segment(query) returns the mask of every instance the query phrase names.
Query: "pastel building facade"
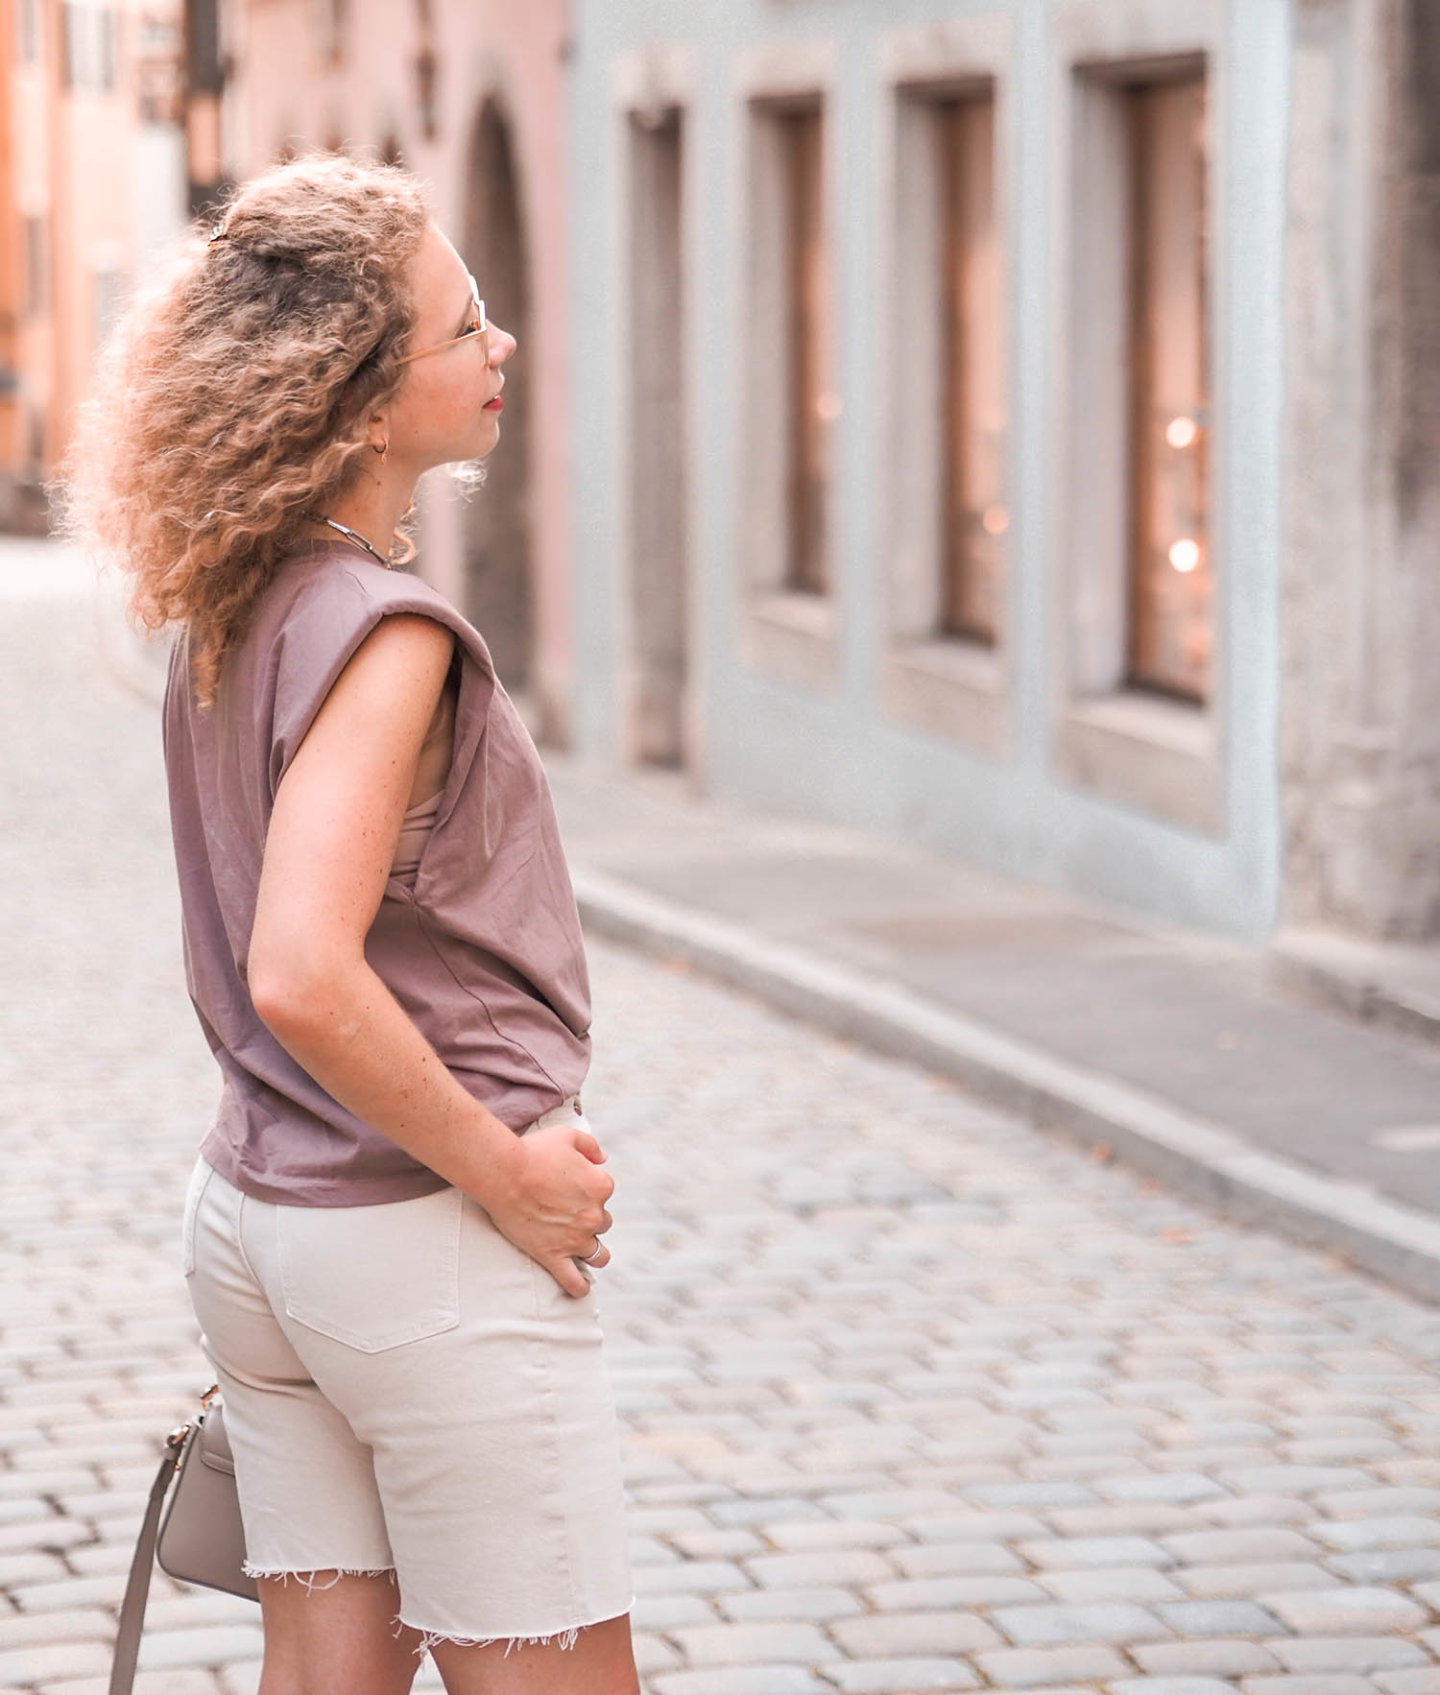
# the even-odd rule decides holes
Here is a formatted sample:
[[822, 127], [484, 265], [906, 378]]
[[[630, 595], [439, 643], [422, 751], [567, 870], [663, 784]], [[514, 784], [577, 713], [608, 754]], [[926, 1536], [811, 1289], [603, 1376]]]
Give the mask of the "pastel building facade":
[[570, 69], [570, 318], [586, 342], [572, 369], [576, 747], [599, 758], [683, 767], [707, 790], [878, 831], [1182, 923], [1261, 940], [1290, 925], [1423, 940], [1440, 927], [1440, 439], [1436, 23], [1420, 0], [785, 0], [574, 0]]
[[181, 70], [182, 14], [177, 0], [0, 0], [0, 527], [44, 528], [43, 483], [57, 465], [68, 440], [69, 418], [87, 385], [91, 363], [126, 292], [151, 255], [176, 233], [184, 217]]

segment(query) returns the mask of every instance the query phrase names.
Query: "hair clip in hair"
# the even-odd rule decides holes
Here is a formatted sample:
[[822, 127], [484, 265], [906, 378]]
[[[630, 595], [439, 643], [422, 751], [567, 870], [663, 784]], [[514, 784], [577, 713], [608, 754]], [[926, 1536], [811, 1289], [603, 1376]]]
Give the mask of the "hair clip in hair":
[[218, 241], [226, 237], [228, 233], [224, 227], [221, 219], [217, 218], [212, 225], [207, 247], [212, 246]]

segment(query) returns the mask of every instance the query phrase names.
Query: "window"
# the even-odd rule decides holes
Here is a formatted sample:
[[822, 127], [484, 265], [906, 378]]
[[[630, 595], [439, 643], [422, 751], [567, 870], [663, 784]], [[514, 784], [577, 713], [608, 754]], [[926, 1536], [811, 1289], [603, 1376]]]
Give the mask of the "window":
[[1209, 693], [1211, 592], [1206, 511], [1207, 386], [1206, 381], [1205, 82], [1198, 73], [1181, 81], [1138, 85], [1126, 91], [1132, 210], [1130, 313], [1130, 442], [1131, 507], [1126, 681], [1202, 704]]
[[897, 29], [881, 46], [893, 98], [889, 151], [882, 153], [888, 209], [878, 253], [876, 385], [884, 402], [884, 508], [878, 553], [885, 627], [877, 680], [885, 716], [989, 759], [1004, 760], [1012, 754], [1012, 634], [1010, 613], [1010, 370], [1007, 118], [1011, 47], [1005, 20], [952, 19], [943, 31]]
[[780, 112], [774, 118], [782, 175], [786, 355], [787, 517], [786, 588], [821, 595], [829, 588], [826, 523], [829, 427], [838, 411], [826, 378], [829, 301], [822, 198], [823, 122], [819, 105]]
[[734, 166], [741, 192], [742, 238], [735, 246], [742, 273], [736, 293], [734, 344], [743, 424], [737, 434], [735, 536], [740, 555], [741, 663], [777, 682], [813, 691], [830, 691], [839, 686], [842, 656], [838, 556], [841, 539], [833, 523], [833, 441], [842, 406], [835, 379], [834, 216], [838, 201], [831, 183], [831, 117], [840, 59], [834, 42], [793, 40], [747, 49], [736, 58], [736, 80], [745, 103]]
[[63, 70], [65, 86], [71, 90], [96, 93], [112, 92], [117, 84], [117, 21], [112, 8], [88, 0], [66, 0], [62, 12]]
[[1001, 281], [995, 206], [995, 102], [991, 94], [933, 102], [939, 314], [941, 565], [938, 632], [993, 645], [998, 633], [1004, 538], [1008, 525], [1003, 489], [1005, 414]]
[[630, 292], [630, 587], [633, 649], [629, 741], [637, 759], [663, 765], [683, 764], [686, 748], [687, 628], [689, 605], [687, 542], [688, 499], [685, 436], [685, 320], [683, 240], [684, 120], [680, 107], [631, 111], [628, 124], [630, 184], [629, 280]]
[[41, 216], [27, 216], [24, 221], [25, 278], [26, 315], [34, 318], [45, 311], [47, 284], [45, 258], [45, 222]]
[[1207, 121], [1225, 50], [1218, 10], [1194, 16], [1153, 0], [1134, 9], [1087, 0], [1057, 14], [1063, 123], [1059, 134], [1069, 209], [1055, 272], [1061, 359], [1055, 390], [1065, 449], [1054, 532], [1058, 603], [1063, 611], [1053, 669], [1055, 771], [1075, 787], [1203, 834], [1223, 836], [1226, 826], [1226, 710], [1223, 669], [1213, 648], [1221, 631], [1223, 459], [1215, 451], [1212, 302], [1222, 293], [1225, 257], [1210, 184], [1224, 177], [1223, 139]]
[[41, 0], [19, 0], [18, 15], [18, 40], [20, 61], [26, 65], [38, 62], [41, 51]]

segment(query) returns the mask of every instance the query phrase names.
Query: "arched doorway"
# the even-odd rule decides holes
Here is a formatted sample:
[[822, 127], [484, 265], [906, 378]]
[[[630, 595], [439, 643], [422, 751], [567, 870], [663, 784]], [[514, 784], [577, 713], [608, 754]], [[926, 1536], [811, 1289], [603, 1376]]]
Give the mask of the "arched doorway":
[[505, 366], [506, 388], [500, 442], [486, 461], [489, 481], [468, 500], [464, 534], [466, 614], [485, 637], [502, 683], [524, 711], [531, 678], [532, 625], [529, 444], [530, 374], [535, 369], [530, 344], [531, 322], [527, 241], [510, 119], [496, 97], [488, 97], [480, 110], [471, 139], [462, 254], [475, 275], [490, 318], [518, 339], [518, 349]]

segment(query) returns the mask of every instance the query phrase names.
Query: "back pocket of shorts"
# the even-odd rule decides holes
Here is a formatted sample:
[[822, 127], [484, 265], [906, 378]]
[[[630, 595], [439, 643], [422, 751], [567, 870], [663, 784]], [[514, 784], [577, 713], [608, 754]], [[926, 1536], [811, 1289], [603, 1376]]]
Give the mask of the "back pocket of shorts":
[[361, 1351], [377, 1352], [441, 1333], [459, 1324], [459, 1250], [464, 1194], [451, 1185], [432, 1194], [396, 1202], [338, 1208], [281, 1205], [276, 1208], [279, 1274], [286, 1315], [304, 1326]]
[[188, 1277], [194, 1274], [196, 1262], [195, 1244], [197, 1215], [206, 1188], [215, 1171], [204, 1158], [197, 1156], [188, 1183], [182, 1211], [181, 1240], [181, 1260], [183, 1276]]

